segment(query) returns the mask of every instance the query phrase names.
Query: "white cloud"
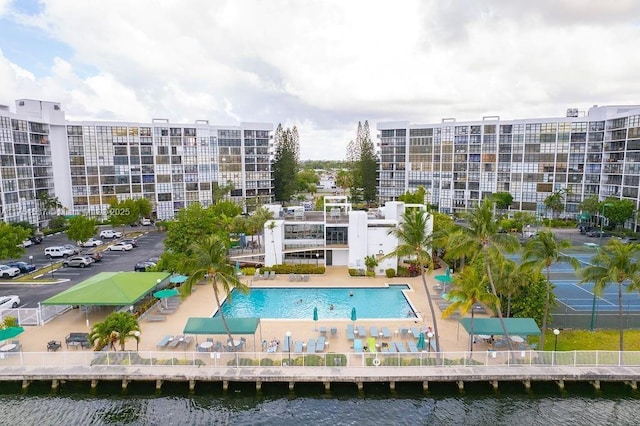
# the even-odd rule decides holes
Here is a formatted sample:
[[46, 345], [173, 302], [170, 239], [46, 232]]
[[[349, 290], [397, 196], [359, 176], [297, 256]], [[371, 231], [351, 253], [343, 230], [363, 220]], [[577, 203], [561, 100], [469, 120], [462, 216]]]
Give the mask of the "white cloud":
[[[408, 120], [416, 122], [438, 122], [441, 118], [478, 119], [485, 115], [500, 115], [503, 119], [562, 115], [567, 107], [588, 108], [591, 104], [638, 103], [640, 59], [635, 53], [640, 40], [640, 5], [637, 1], [559, 0], [419, 1], [299, 1], [293, 0], [165, 1], [161, 2], [113, 0], [106, 2], [80, 2], [69, 0], [45, 0], [41, 15], [13, 18], [68, 46], [74, 55], [53, 60], [50, 73], [42, 78], [0, 56], [0, 101], [4, 103], [20, 97], [45, 97], [62, 102], [69, 117], [148, 121], [160, 117], [182, 122], [203, 119], [226, 124], [237, 120], [295, 124], [300, 128], [302, 158], [343, 158], [347, 142], [354, 137], [357, 121], [368, 119], [373, 130], [379, 120]], [[0, 16], [13, 16], [4, 0], [0, 0]]]

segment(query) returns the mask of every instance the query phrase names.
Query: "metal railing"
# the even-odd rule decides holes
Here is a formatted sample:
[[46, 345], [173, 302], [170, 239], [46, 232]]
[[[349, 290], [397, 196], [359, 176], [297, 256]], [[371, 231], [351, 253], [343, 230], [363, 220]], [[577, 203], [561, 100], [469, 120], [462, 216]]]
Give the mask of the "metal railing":
[[633, 367], [640, 367], [640, 352], [596, 351], [574, 351], [562, 352], [526, 350], [520, 351], [442, 352], [396, 353], [355, 353], [351, 352], [339, 353], [296, 353], [280, 352], [276, 353], [254, 352], [199, 352], [162, 350], [158, 351], [90, 351], [78, 349], [56, 352], [0, 352], [0, 366], [118, 366], [139, 365], [165, 367], [178, 366], [221, 367], [286, 367], [290, 366], [307, 367], [365, 367], [380, 368], [391, 367], [395, 368], [412, 367], [514, 367], [531, 366], [540, 367], [561, 366], [584, 367], [612, 367], [616, 366]]

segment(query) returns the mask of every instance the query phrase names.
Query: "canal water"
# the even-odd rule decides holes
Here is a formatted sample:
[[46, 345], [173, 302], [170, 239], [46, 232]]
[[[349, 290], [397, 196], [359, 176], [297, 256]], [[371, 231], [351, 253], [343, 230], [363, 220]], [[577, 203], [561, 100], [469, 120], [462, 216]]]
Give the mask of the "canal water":
[[563, 393], [552, 384], [540, 385], [529, 393], [517, 384], [502, 384], [499, 392], [470, 388], [461, 393], [451, 387], [431, 389], [426, 394], [417, 388], [402, 388], [391, 394], [388, 389], [366, 388], [364, 393], [358, 394], [350, 388], [325, 393], [316, 388], [296, 387], [296, 392], [291, 394], [285, 389], [257, 394], [248, 387], [231, 389], [225, 394], [216, 389], [198, 389], [194, 395], [188, 395], [183, 386], [164, 384], [161, 396], [148, 389], [130, 387], [126, 395], [121, 393], [117, 383], [107, 386], [99, 385], [97, 393], [91, 394], [86, 388], [86, 384], [64, 384], [55, 395], [45, 385], [32, 384], [26, 393], [20, 393], [19, 384], [2, 383], [0, 389], [0, 425], [212, 425], [417, 425], [421, 424], [450, 425], [640, 425], [640, 395], [624, 385], [603, 384], [602, 390], [597, 392], [588, 384], [569, 384]]

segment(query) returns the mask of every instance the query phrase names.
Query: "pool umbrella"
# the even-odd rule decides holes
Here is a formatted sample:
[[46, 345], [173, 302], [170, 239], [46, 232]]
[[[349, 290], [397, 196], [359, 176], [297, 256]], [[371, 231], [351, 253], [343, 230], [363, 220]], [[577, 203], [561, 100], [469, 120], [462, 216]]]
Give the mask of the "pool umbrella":
[[[153, 296], [159, 299], [165, 299], [172, 297], [177, 296], [179, 293], [178, 289], [174, 288], [170, 288], [172, 289], [165, 289], [157, 291], [153, 294]], [[165, 306], [166, 308], [166, 303]]]
[[[318, 311], [317, 307], [314, 307], [313, 314], [313, 320], [315, 324], [318, 320]], [[317, 327], [313, 329], [315, 330], [313, 331], [317, 331]]]
[[450, 273], [450, 269], [448, 267], [445, 275], [437, 275], [434, 277], [435, 279], [443, 284], [443, 291], [447, 290], [446, 289], [446, 285], [447, 283], [451, 283], [453, 281], [453, 277]]
[[170, 283], [177, 284], [181, 284], [185, 282], [188, 278], [188, 276], [182, 275], [179, 275], [175, 276], [170, 279]]
[[426, 344], [424, 334], [422, 331], [419, 335], [418, 340], [416, 346], [418, 350], [423, 350], [426, 348]]
[[0, 341], [1, 341], [13, 338], [19, 335], [24, 332], [24, 328], [22, 327], [8, 327], [8, 328], [0, 330]]
[[354, 323], [357, 319], [356, 309], [354, 306], [351, 311], [351, 319]]

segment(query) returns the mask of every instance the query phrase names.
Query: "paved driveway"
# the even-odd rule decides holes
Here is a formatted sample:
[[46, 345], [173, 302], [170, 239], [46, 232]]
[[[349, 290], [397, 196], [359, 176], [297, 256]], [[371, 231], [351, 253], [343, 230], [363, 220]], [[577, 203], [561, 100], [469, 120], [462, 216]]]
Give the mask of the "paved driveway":
[[[86, 268], [60, 268], [48, 275], [57, 279], [63, 279], [67, 281], [55, 284], [40, 285], [16, 283], [11, 280], [0, 280], [0, 294], [16, 294], [20, 296], [21, 302], [21, 307], [36, 307], [38, 303], [73, 286], [99, 272], [133, 271], [136, 263], [154, 256], [159, 256], [164, 250], [163, 242], [165, 234], [144, 227], [128, 229], [127, 232], [139, 232], [152, 231], [138, 238], [139, 246], [128, 252], [116, 252], [104, 251], [102, 262], [97, 262]], [[46, 237], [42, 244], [29, 247], [25, 256], [19, 259], [27, 262], [31, 261], [39, 268], [53, 264], [43, 255], [46, 247], [70, 243], [65, 234]], [[106, 240], [104, 248], [112, 241]]]

